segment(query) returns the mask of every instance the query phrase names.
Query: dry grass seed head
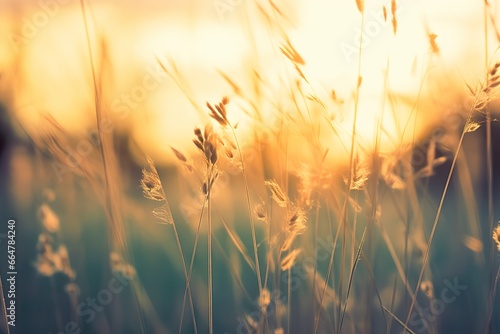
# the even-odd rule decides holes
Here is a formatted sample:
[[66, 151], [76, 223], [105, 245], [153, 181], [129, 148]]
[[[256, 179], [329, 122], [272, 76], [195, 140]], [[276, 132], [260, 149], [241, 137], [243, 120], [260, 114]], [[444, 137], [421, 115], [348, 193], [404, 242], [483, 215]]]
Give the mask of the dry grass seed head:
[[187, 159], [184, 154], [183, 154], [179, 151], [172, 147], [170, 147], [173, 152], [177, 158], [178, 159], [182, 162], [185, 163], [187, 162]]
[[114, 251], [110, 253], [110, 259], [109, 257], [110, 262], [110, 265], [112, 269], [116, 268], [118, 266], [122, 265], [124, 262], [123, 258], [118, 252], [114, 252]]
[[44, 276], [49, 277], [55, 274], [55, 272], [54, 268], [50, 262], [41, 260], [39, 258], [35, 264], [35, 268], [38, 274]]
[[193, 141], [195, 145], [204, 155], [207, 160], [207, 163], [210, 164], [215, 165], [218, 159], [217, 148], [217, 144], [219, 140], [218, 136], [216, 134], [211, 126], [205, 126], [203, 134], [199, 128], [195, 128], [194, 132], [196, 137]]
[[348, 197], [348, 201], [351, 206], [355, 212], [359, 213], [363, 210], [361, 205], [359, 204], [357, 200], [356, 200], [350, 196]]
[[477, 253], [481, 253], [483, 250], [483, 243], [478, 239], [474, 237], [468, 236], [464, 238], [464, 245], [472, 251]]
[[431, 281], [427, 280], [421, 283], [420, 288], [425, 295], [431, 300], [434, 299], [434, 291], [433, 284]]
[[52, 246], [54, 242], [54, 240], [49, 234], [45, 233], [41, 233], [38, 238], [37, 244], [36, 248], [38, 253], [41, 255], [45, 255], [49, 253], [52, 253]]
[[496, 63], [491, 69], [489, 73], [490, 73], [486, 87], [482, 90], [485, 92], [489, 92], [492, 89], [499, 86], [500, 84], [500, 75], [496, 75], [499, 65], [500, 67], [500, 63]]
[[149, 199], [157, 201], [161, 201], [165, 200], [165, 195], [162, 184], [157, 171], [154, 164], [153, 160], [147, 156], [147, 161], [149, 169], [148, 171], [145, 167], [142, 171], [141, 187], [143, 191], [144, 196]]
[[38, 253], [36, 262], [34, 264], [37, 271], [40, 275], [47, 276], [51, 276], [59, 272], [64, 274], [71, 280], [75, 279], [76, 275], [73, 269], [71, 268], [68, 251], [64, 245], [60, 245], [55, 252], [52, 242], [52, 238], [48, 237], [44, 234], [40, 234], [37, 246]]
[[163, 187], [156, 168], [152, 159], [147, 156], [147, 159], [149, 170], [144, 168], [142, 172], [141, 187], [142, 188], [144, 197], [156, 201], [164, 201], [164, 204], [154, 209], [153, 212], [154, 217], [161, 223], [169, 224], [173, 224], [173, 218]]
[[480, 128], [480, 124], [477, 122], [471, 120], [467, 123], [465, 128], [465, 132], [473, 132]]
[[391, 0], [391, 6], [392, 22], [393, 32], [395, 36], [397, 32], [398, 23], [396, 15], [397, 7], [396, 2], [395, 0]]
[[229, 102], [229, 98], [224, 96], [222, 100], [219, 104], [215, 104], [213, 107], [208, 101], [206, 104], [210, 111], [209, 116], [213, 118], [215, 120], [223, 127], [229, 126], [229, 122], [227, 118], [227, 113], [226, 106]]
[[299, 180], [298, 193], [298, 198], [297, 203], [301, 206], [305, 208], [310, 208], [313, 203], [312, 197], [314, 192], [319, 191], [323, 191], [331, 187], [333, 178], [330, 172], [326, 171], [322, 168], [317, 169], [302, 165], [295, 173]]
[[284, 252], [285, 251], [289, 250], [293, 244], [294, 241], [297, 235], [297, 234], [292, 233], [288, 233], [280, 249]]
[[[365, 166], [357, 164], [354, 170], [352, 177], [351, 184], [349, 185], [351, 190], [360, 190], [364, 189], [367, 180], [368, 180], [370, 173], [369, 169]], [[344, 181], [346, 185], [347, 185], [349, 181], [347, 177], [344, 177]]]
[[245, 314], [245, 324], [247, 328], [245, 329], [250, 333], [255, 333], [259, 327], [259, 325], [252, 315]]
[[55, 266], [57, 270], [58, 271], [64, 273], [67, 277], [71, 279], [75, 279], [76, 275], [74, 271], [71, 267], [69, 256], [67, 249], [64, 245], [60, 245], [57, 253], [54, 260]]
[[174, 220], [170, 209], [167, 203], [166, 203], [161, 206], [154, 209], [153, 210], [153, 215], [160, 223], [169, 224], [173, 224]]
[[194, 133], [197, 138], [196, 140], [198, 141], [201, 146], [199, 146], [197, 145], [200, 150], [203, 150], [202, 145], [204, 141], [204, 139], [200, 128], [196, 127], [194, 130]]
[[267, 309], [271, 302], [271, 295], [270, 291], [266, 288], [263, 288], [260, 293], [258, 300], [258, 303], [261, 308], [262, 312], [265, 314]]
[[283, 258], [283, 259], [281, 262], [281, 267], [282, 271], [285, 271], [291, 269], [295, 264], [295, 262], [298, 256], [301, 252], [301, 249], [296, 249], [291, 251]]
[[118, 272], [122, 274], [126, 277], [131, 279], [131, 278], [135, 277], [136, 273], [136, 271], [134, 267], [126, 261], [125, 260], [122, 256], [122, 255], [117, 252], [114, 251], [110, 253], [110, 262], [111, 270], [115, 272]]
[[287, 197], [282, 190], [275, 180], [268, 180], [270, 181], [265, 181], [265, 185], [270, 189], [272, 196], [272, 197], [277, 204], [281, 207], [286, 207], [288, 203], [288, 199]]
[[305, 65], [305, 61], [302, 57], [293, 46], [287, 36], [285, 36], [285, 41], [280, 48], [281, 52], [290, 60], [295, 64], [298, 65]]
[[498, 62], [494, 64], [490, 70], [489, 74], [492, 76], [496, 76], [494, 75], [496, 74], [498, 69], [500, 66], [500, 62]]
[[357, 8], [360, 13], [363, 13], [364, 9], [364, 0], [356, 0], [356, 4]]
[[305, 211], [300, 208], [295, 208], [295, 209], [288, 219], [287, 229], [290, 233], [298, 235], [303, 233], [304, 232], [306, 228], [307, 218]]
[[430, 33], [429, 31], [428, 35], [428, 39], [430, 47], [432, 53], [437, 54], [441, 53], [440, 52], [440, 49], [436, 41], [438, 35], [434, 33]]
[[494, 89], [500, 86], [500, 75], [496, 75], [499, 67], [500, 67], [500, 63], [498, 62], [493, 65], [489, 71], [488, 79], [486, 83], [482, 84], [480, 88], [475, 90], [468, 86], [469, 89], [474, 96], [475, 102], [474, 109], [477, 111], [482, 111], [490, 101], [498, 97], [498, 92]]
[[38, 218], [42, 224], [42, 225], [48, 232], [53, 233], [59, 231], [60, 225], [58, 216], [53, 211], [48, 204], [42, 204], [39, 208], [37, 214]]
[[215, 145], [210, 141], [205, 141], [204, 146], [204, 152], [208, 162], [210, 162], [214, 166], [218, 159], [217, 151]]
[[267, 211], [266, 207], [264, 203], [258, 203], [260, 204], [256, 205], [254, 210], [258, 220], [260, 220], [264, 222], [267, 222]]
[[405, 189], [406, 185], [402, 178], [396, 174], [396, 170], [399, 162], [402, 159], [399, 152], [395, 152], [390, 155], [385, 157], [382, 161], [380, 174], [383, 179], [387, 185], [393, 189], [398, 190]]

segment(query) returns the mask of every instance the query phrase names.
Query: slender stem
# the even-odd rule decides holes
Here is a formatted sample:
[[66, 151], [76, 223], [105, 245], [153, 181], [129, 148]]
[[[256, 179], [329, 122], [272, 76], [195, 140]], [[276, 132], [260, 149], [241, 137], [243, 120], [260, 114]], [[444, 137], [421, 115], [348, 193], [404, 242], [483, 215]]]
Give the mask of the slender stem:
[[[359, 105], [359, 100], [361, 81], [361, 64], [362, 56], [363, 34], [360, 34], [359, 47], [359, 52], [357, 74], [356, 95], [355, 93], [354, 110], [351, 144], [350, 155], [349, 172], [348, 183], [344, 205], [340, 224], [342, 224], [343, 230], [343, 239], [341, 253], [340, 275], [339, 284], [339, 305], [342, 305], [344, 267], [346, 252], [345, 245], [346, 247], [346, 229], [348, 205], [350, 194], [352, 181], [354, 176], [354, 167], [355, 147], [357, 131], [357, 120]], [[361, 31], [363, 31], [364, 23], [364, 11], [361, 12]], [[338, 319], [340, 319], [342, 311], [340, 306], [338, 312]], [[340, 334], [340, 321], [337, 329]]]
[[496, 275], [493, 281], [492, 298], [492, 300], [488, 315], [486, 333], [492, 332], [491, 330], [493, 310], [493, 303], [494, 299], [493, 299], [496, 293], [496, 289], [497, 285], [500, 275], [500, 266], [499, 264], [498, 269]]
[[[210, 187], [211, 181], [211, 172], [209, 172], [207, 183], [207, 212], [208, 218], [207, 216], [208, 224], [208, 289], [209, 309], [208, 307], [209, 315], [209, 334], [213, 334], [213, 270], [212, 265], [213, 267], [212, 260], [212, 232], [211, 209], [211, 185]], [[213, 167], [212, 170], [213, 173]]]
[[[493, 192], [493, 170], [492, 151], [491, 114], [488, 104], [485, 106], [486, 122], [486, 161], [487, 175], [488, 219], [488, 225], [490, 233], [493, 229], [494, 221]], [[493, 311], [494, 303], [494, 293], [490, 293], [495, 290], [496, 279], [499, 277], [494, 278], [494, 273], [493, 269], [495, 248], [494, 243], [491, 243], [489, 253], [489, 261], [491, 273], [489, 279], [489, 292], [490, 299], [488, 307], [489, 307], [489, 315]], [[488, 38], [488, 4], [485, 0], [483, 8], [484, 34], [484, 49], [486, 76], [486, 84], [489, 80], [489, 73], [488, 69], [489, 61]], [[491, 315], [488, 319], [487, 327], [491, 333], [492, 330]]]
[[[197, 327], [196, 322], [193, 302], [192, 298], [192, 294], [190, 286], [190, 276], [187, 271], [185, 263], [185, 258], [182, 249], [179, 236], [177, 230], [175, 222], [172, 224], [177, 245], [181, 258], [184, 274], [186, 282], [186, 290], [188, 294], [192, 316], [194, 331], [197, 334]], [[185, 305], [186, 293], [184, 295], [183, 304], [179, 329], [179, 334], [181, 334], [183, 321]]]
[[[188, 288], [190, 283], [196, 252], [199, 239], [200, 230], [202, 222], [203, 214], [205, 206], [207, 199], [206, 195], [205, 197], [202, 206], [196, 234], [194, 243], [193, 250], [191, 257], [189, 269], [186, 280], [187, 283], [186, 288], [184, 294], [182, 307], [181, 320], [182, 318], [184, 313], [186, 298], [188, 292]], [[179, 330], [179, 334], [181, 334], [182, 330], [182, 319], [181, 322]], [[194, 328], [196, 334], [197, 332], [196, 323], [194, 320]], [[192, 311], [194, 318], [194, 307]], [[191, 303], [192, 305], [192, 300]]]
[[247, 206], [251, 228], [252, 239], [255, 261], [255, 265], [258, 284], [259, 290], [259, 294], [261, 294], [263, 289], [260, 270], [258, 251], [255, 229], [255, 224], [253, 218], [250, 200], [249, 190], [247, 177], [245, 167], [244, 161], [241, 149], [234, 127], [230, 126], [233, 136], [235, 140], [240, 157], [241, 162], [242, 166], [242, 171], [244, 179], [246, 196]]
[[[329, 283], [333, 265], [335, 254], [336, 247], [338, 240], [340, 232], [342, 222], [341, 221], [338, 228], [337, 228], [332, 246], [332, 250], [330, 256], [328, 267], [326, 274], [325, 280], [319, 301], [320, 310], [316, 316], [314, 324], [314, 328], [313, 333], [316, 334], [318, 329], [319, 323], [321, 316], [321, 308], [323, 304], [324, 297]], [[348, 201], [344, 200], [341, 216], [342, 218], [344, 214], [344, 210], [346, 210], [347, 205]], [[339, 297], [339, 306], [341, 301]], [[327, 213], [329, 210], [327, 206]], [[332, 283], [332, 287], [335, 285]]]
[[[312, 295], [315, 296], [316, 294], [316, 289], [319, 289], [320, 286], [316, 287], [316, 280], [318, 268], [318, 264], [317, 255], [319, 250], [318, 249], [319, 222], [319, 209], [320, 207], [319, 202], [316, 205], [316, 210], [314, 228], [314, 254], [313, 253], [314, 259], [313, 279], [312, 282]], [[317, 316], [317, 312], [321, 312], [321, 305], [318, 306], [315, 299], [312, 297], [313, 305], [313, 312], [315, 320]]]
[[288, 285], [287, 289], [288, 299], [288, 310], [287, 329], [287, 333], [290, 333], [291, 323], [291, 297], [292, 299], [291, 290], [291, 266], [288, 270]]
[[478, 101], [478, 96], [476, 96], [474, 104], [470, 109], [456, 149], [450, 169], [440, 201], [438, 207], [431, 231], [428, 242], [423, 259], [422, 265], [417, 283], [415, 289], [414, 293], [408, 314], [405, 323], [405, 327], [407, 326], [411, 316], [413, 309], [415, 305], [419, 290], [423, 277], [423, 275], [429, 259], [430, 250], [437, 227], [447, 193], [460, 151], [461, 150], [467, 127], [471, 120], [473, 112]]
[[[360, 259], [365, 239], [365, 235], [367, 229], [366, 226], [363, 232], [358, 250], [356, 254], [356, 257], [353, 264], [352, 263], [352, 268], [350, 274], [347, 290], [346, 294], [346, 298], [342, 312], [342, 315], [340, 320], [339, 329], [339, 333], [341, 332], [344, 318], [345, 316], [348, 300], [352, 285], [354, 274], [358, 263]], [[353, 235], [355, 235], [355, 231], [353, 231]], [[339, 308], [341, 307], [340, 305]]]
[[124, 238], [121, 234], [121, 230], [116, 226], [115, 219], [115, 210], [112, 209], [111, 193], [110, 184], [109, 162], [105, 152], [106, 146], [102, 129], [102, 120], [100, 96], [100, 92], [97, 79], [92, 47], [87, 19], [86, 9], [84, 0], [80, 1], [84, 25], [87, 47], [89, 54], [89, 59], [91, 70], [94, 92], [94, 103], [96, 119], [96, 123], [99, 136], [100, 155], [102, 159], [105, 184], [105, 197], [106, 205], [109, 211], [110, 219], [110, 232], [112, 236], [112, 244], [113, 248], [126, 253], [126, 248]]
[[3, 287], [1, 273], [0, 274], [0, 287], [1, 303], [2, 303], [0, 306], [1, 306], [3, 311], [2, 314], [5, 320], [5, 322], [6, 334], [10, 334], [10, 330], [9, 326], [8, 321], [6, 310], [6, 306], [5, 299], [3, 291]]

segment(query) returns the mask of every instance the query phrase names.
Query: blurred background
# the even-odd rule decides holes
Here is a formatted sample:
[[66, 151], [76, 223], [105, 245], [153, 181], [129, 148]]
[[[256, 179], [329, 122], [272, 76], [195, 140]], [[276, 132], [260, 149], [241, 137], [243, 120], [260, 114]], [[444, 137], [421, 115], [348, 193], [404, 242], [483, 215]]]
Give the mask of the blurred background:
[[[433, 1], [428, 0], [366, 1], [363, 20], [355, 1], [247, 0], [147, 0], [143, 1], [5, 0], [0, 3], [0, 159], [1, 254], [6, 254], [7, 219], [16, 219], [17, 296], [16, 325], [10, 333], [100, 333], [176, 333], [183, 318], [183, 333], [195, 332], [188, 305], [181, 315], [185, 284], [182, 263], [171, 226], [154, 222], [154, 202], [144, 198], [140, 182], [147, 155], [155, 161], [183, 246], [188, 266], [203, 205], [204, 160], [193, 143], [193, 129], [213, 122], [205, 103], [216, 104], [228, 95], [227, 117], [237, 133], [237, 144], [230, 130], [220, 130], [229, 151], [219, 160], [220, 173], [213, 196], [216, 243], [214, 247], [214, 327], [216, 333], [249, 333], [252, 325], [245, 315], [255, 311], [259, 294], [254, 271], [243, 254], [253, 258], [246, 189], [252, 206], [271, 201], [263, 181], [275, 178], [297, 202], [306, 201], [301, 190], [307, 179], [312, 190], [309, 222], [337, 222], [335, 205], [346, 195], [343, 179], [348, 173], [353, 122], [356, 121], [357, 160], [369, 162], [374, 151], [389, 175], [406, 158], [413, 172], [398, 179], [403, 184], [415, 179], [415, 194], [389, 177], [381, 176], [380, 203], [386, 231], [373, 240], [373, 267], [384, 300], [404, 322], [411, 302], [401, 282], [396, 289], [398, 272], [391, 260], [391, 243], [403, 262], [413, 289], [422, 262], [403, 261], [419, 251], [417, 240], [411, 249], [402, 241], [412, 221], [418, 226], [417, 235], [427, 242], [459, 139], [470, 109], [479, 101], [470, 93], [483, 90], [488, 71], [499, 61], [500, 29], [498, 1]], [[498, 255], [491, 250], [491, 210], [495, 224], [499, 220], [498, 103], [491, 92], [491, 162], [487, 155], [485, 110], [473, 111], [474, 129], [465, 136], [430, 254], [428, 278], [436, 295], [456, 279], [468, 288], [440, 313], [409, 323], [415, 332], [485, 333], [490, 311], [493, 320], [489, 332], [500, 333], [500, 305], [488, 305], [492, 298], [489, 284], [498, 267]], [[207, 327], [206, 227], [203, 223], [191, 284], [200, 333]], [[293, 295], [293, 310], [285, 310], [282, 316], [292, 318], [288, 333], [310, 333], [313, 323], [309, 299], [314, 293], [302, 286]], [[382, 316], [350, 309], [343, 332], [402, 332], [400, 323], [386, 329]], [[261, 262], [266, 263], [267, 225], [256, 222]], [[364, 300], [363, 279], [355, 283], [354, 304]], [[362, 206], [371, 201], [370, 189], [352, 200]], [[1, 255], [1, 274], [6, 292], [7, 255]], [[301, 241], [305, 259], [316, 245]], [[237, 235], [246, 251], [240, 251], [230, 230]], [[268, 333], [279, 333], [280, 323], [269, 326]], [[318, 332], [333, 332], [325, 320]], [[360, 218], [357, 234], [370, 218]], [[245, 172], [239, 161], [240, 152], [247, 163]], [[117, 244], [124, 245], [124, 255], [116, 251]], [[493, 183], [488, 179], [488, 166], [493, 171]], [[314, 237], [311, 225], [304, 236]], [[171, 148], [187, 157], [185, 162]], [[326, 270], [325, 261], [317, 267]]]

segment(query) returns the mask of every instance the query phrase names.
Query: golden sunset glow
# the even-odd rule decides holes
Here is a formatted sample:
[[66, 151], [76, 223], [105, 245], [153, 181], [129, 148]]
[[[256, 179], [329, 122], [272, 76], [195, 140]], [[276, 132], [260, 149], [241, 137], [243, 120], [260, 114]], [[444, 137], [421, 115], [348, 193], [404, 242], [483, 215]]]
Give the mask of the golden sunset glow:
[[[471, 63], [472, 49], [481, 50], [481, 41], [470, 37], [482, 30], [481, 23], [467, 18], [481, 13], [481, 3], [464, 5], [457, 8], [445, 2], [437, 4], [430, 1], [399, 1], [396, 13], [399, 22], [396, 35], [388, 17], [384, 19], [383, 2], [368, 2], [362, 35], [360, 30], [361, 17], [352, 3], [342, 6], [326, 1], [317, 0], [306, 4], [295, 1], [271, 22], [252, 4], [244, 1], [233, 7], [204, 4], [203, 9], [195, 4], [176, 5], [172, 11], [161, 11], [152, 3], [138, 11], [127, 4], [89, 2], [88, 6], [95, 22], [90, 22], [94, 57], [100, 57], [101, 43], [105, 43], [108, 66], [109, 83], [103, 97], [112, 105], [125, 101], [130, 110], [129, 117], [118, 123], [134, 123], [133, 133], [139, 143], [151, 147], [151, 153], [162, 161], [166, 154], [150, 143], [177, 140], [185, 143], [190, 129], [199, 122], [200, 115], [189, 99], [202, 109], [205, 101], [215, 101], [224, 95], [235, 95], [219, 73], [225, 73], [236, 84], [247, 89], [252, 85], [252, 70], [257, 70], [265, 80], [266, 96], [260, 107], [265, 119], [272, 119], [277, 111], [269, 99], [287, 95], [289, 91], [284, 82], [297, 74], [290, 63], [279, 51], [282, 35], [279, 29], [285, 29], [295, 48], [305, 60], [303, 71], [309, 83], [304, 88], [306, 94], [314, 94], [326, 101], [333, 88], [339, 99], [345, 100], [345, 115], [340, 116], [336, 124], [346, 134], [341, 136], [343, 141], [348, 141], [352, 125], [352, 98], [356, 87], [360, 37], [363, 47], [361, 65], [362, 87], [357, 126], [362, 144], [373, 142], [377, 125], [380, 119], [385, 132], [381, 144], [389, 150], [399, 140], [396, 128], [411, 122], [416, 124], [416, 135], [436, 121], [436, 105], [426, 106], [425, 110], [412, 113], [419, 95], [432, 96], [432, 88], [426, 82], [427, 77], [452, 76], [459, 70], [462, 81], [454, 89], [461, 89], [465, 83], [480, 79], [477, 74], [484, 65]], [[81, 10], [77, 2], [60, 3], [48, 0], [46, 6], [39, 8], [27, 2], [20, 8], [3, 11], [3, 27], [9, 43], [3, 40], [2, 53], [3, 75], [14, 79], [15, 87], [4, 87], [12, 93], [11, 106], [18, 111], [18, 118], [35, 127], [40, 112], [50, 113], [66, 128], [72, 131], [94, 124], [92, 80]], [[182, 74], [182, 88], [158, 68], [157, 59], [171, 59]], [[397, 120], [389, 112], [390, 106], [385, 94], [387, 90], [405, 97], [406, 103], [397, 102]], [[431, 57], [427, 32], [438, 31], [439, 57]], [[244, 127], [249, 121], [237, 107], [232, 109], [232, 118]], [[152, 80], [150, 87], [142, 87], [147, 80]], [[156, 72], [156, 78], [148, 79], [152, 72]], [[158, 6], [168, 8], [166, 3]]]

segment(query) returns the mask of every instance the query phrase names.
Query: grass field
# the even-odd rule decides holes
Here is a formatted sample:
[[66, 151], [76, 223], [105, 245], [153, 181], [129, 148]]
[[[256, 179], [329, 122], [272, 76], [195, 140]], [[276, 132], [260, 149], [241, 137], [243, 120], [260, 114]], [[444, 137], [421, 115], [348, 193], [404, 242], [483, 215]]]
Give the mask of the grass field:
[[500, 8], [497, 0], [434, 3], [428, 0], [344, 1], [224, 0], [156, 1], [24, 1], [1, 4], [0, 79], [0, 158], [1, 258], [0, 333], [118, 333], [500, 333], [500, 304], [497, 291], [500, 268], [499, 96], [500, 90]]

